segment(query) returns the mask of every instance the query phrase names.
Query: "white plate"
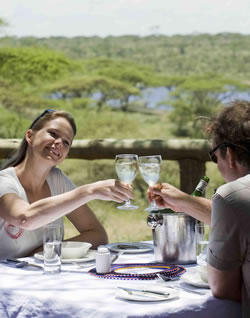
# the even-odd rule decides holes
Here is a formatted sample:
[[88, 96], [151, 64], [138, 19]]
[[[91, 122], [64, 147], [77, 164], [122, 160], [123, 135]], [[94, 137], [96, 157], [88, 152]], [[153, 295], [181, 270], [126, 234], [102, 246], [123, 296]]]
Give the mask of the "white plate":
[[199, 273], [193, 272], [191, 273], [186, 273], [182, 276], [180, 278], [182, 281], [195, 287], [204, 288], [210, 288], [208, 283], [204, 282], [200, 277]]
[[[148, 252], [153, 250], [153, 244], [136, 242], [121, 242], [119, 243], [115, 243], [106, 245], [111, 251], [116, 252], [121, 252], [134, 254]], [[123, 247], [125, 248], [122, 248]], [[133, 248], [134, 247], [136, 248]]]
[[154, 302], [171, 300], [179, 296], [179, 291], [178, 291], [173, 288], [164, 288], [164, 290], [159, 289], [148, 288], [148, 287], [144, 289], [155, 291], [161, 291], [169, 293], [169, 295], [145, 294], [138, 292], [134, 292], [131, 294], [130, 294], [126, 291], [118, 288], [116, 296], [123, 299], [135, 301], [148, 302]]
[[[95, 260], [96, 256], [96, 251], [94, 250], [89, 250], [85, 256], [81, 258], [75, 259], [62, 259], [62, 263], [70, 263], [75, 262], [79, 263], [83, 262], [87, 262]], [[34, 256], [36, 259], [43, 260], [43, 252], [39, 252], [34, 255]]]

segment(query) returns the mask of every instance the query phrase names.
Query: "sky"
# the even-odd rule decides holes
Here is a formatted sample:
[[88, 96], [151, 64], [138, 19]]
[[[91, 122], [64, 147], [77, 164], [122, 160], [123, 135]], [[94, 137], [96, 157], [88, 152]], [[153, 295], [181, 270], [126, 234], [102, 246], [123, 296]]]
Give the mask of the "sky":
[[167, 35], [182, 34], [205, 33], [214, 34], [224, 32], [229, 32], [246, 34], [250, 34], [250, 0], [0, 0], [0, 17], [9, 23], [9, 27], [0, 30], [2, 35], [47, 37], [54, 36], [64, 36], [68, 37], [81, 36], [96, 36], [104, 37], [108, 36], [133, 35], [146, 36], [152, 34], [162, 34]]

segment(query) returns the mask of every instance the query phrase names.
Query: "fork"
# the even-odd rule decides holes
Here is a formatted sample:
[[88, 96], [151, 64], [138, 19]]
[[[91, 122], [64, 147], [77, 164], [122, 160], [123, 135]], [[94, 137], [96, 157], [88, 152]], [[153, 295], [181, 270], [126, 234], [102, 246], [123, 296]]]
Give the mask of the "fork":
[[163, 296], [168, 297], [170, 294], [167, 292], [159, 292], [154, 290], [144, 289], [127, 288], [118, 286], [117, 288], [121, 289], [125, 291], [130, 295], [137, 294], [142, 294], [146, 295], [148, 294], [152, 296], [152, 295], [155, 296]]
[[[205, 293], [201, 291], [197, 291], [189, 288], [177, 285], [171, 286], [167, 285], [167, 287], [175, 289], [184, 290], [184, 291], [200, 295], [205, 295]], [[172, 281], [176, 279], [179, 279], [174, 277], [170, 278], [172, 277], [167, 277], [163, 275], [160, 274], [160, 273], [156, 275], [158, 276], [158, 277], [165, 282], [168, 281]]]

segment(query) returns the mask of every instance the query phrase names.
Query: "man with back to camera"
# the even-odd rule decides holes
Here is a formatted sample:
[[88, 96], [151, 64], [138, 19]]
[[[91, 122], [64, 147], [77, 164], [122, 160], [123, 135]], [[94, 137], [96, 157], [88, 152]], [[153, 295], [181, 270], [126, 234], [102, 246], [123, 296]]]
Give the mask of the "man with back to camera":
[[218, 188], [211, 201], [205, 198], [193, 197], [166, 183], [156, 185], [148, 189], [148, 196], [151, 201], [154, 197], [159, 207], [168, 207], [178, 212], [185, 212], [198, 219], [206, 223], [211, 224], [211, 230], [207, 257], [208, 265], [208, 278], [210, 287], [215, 297], [238, 301], [242, 303], [242, 316], [250, 318], [250, 102], [242, 100], [235, 100], [228, 106], [224, 108], [221, 112], [214, 120], [210, 121], [205, 130], [211, 138], [213, 149], [209, 152], [211, 160], [216, 163], [219, 171], [223, 177], [226, 183]]

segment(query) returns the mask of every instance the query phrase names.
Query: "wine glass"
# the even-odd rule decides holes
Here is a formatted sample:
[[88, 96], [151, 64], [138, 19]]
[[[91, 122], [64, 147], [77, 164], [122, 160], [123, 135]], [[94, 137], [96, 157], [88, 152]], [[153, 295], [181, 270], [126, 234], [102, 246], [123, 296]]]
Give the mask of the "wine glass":
[[[140, 156], [139, 159], [139, 169], [142, 177], [145, 182], [150, 186], [151, 186], [155, 185], [158, 180], [160, 176], [160, 167], [162, 160], [162, 159], [161, 155], [153, 155], [151, 156]], [[152, 200], [151, 205], [145, 209], [145, 211], [149, 211], [158, 210], [160, 209], [156, 204], [155, 200]]]
[[[137, 173], [138, 161], [138, 156], [134, 154], [120, 154], [115, 156], [115, 169], [119, 179], [129, 184], [131, 184], [135, 178]], [[117, 207], [118, 209], [123, 210], [133, 210], [138, 208], [138, 206], [134, 205], [131, 204], [130, 200], [127, 200], [124, 205], [118, 206]]]

